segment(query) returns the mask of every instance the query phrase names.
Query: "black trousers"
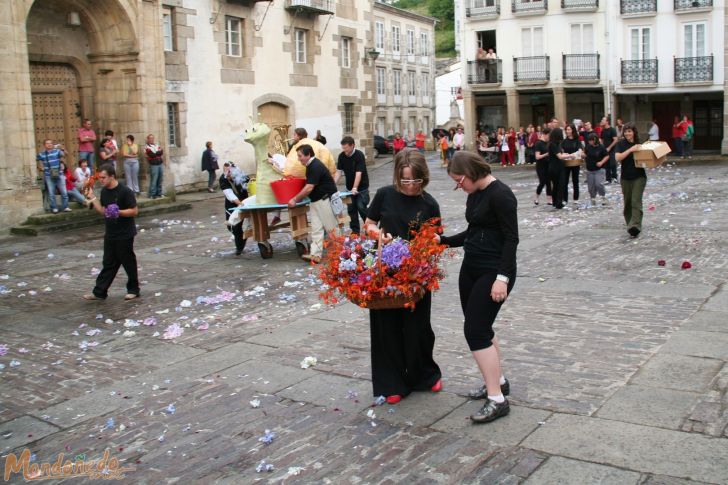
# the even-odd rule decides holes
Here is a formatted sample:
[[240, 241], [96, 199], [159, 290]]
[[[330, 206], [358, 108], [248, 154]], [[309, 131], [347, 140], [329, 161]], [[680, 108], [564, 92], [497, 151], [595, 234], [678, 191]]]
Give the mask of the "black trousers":
[[112, 283], [120, 267], [123, 267], [128, 277], [127, 286], [127, 292], [133, 294], [139, 295], [140, 289], [138, 277], [137, 262], [133, 248], [134, 238], [120, 240], [114, 240], [104, 239], [104, 245], [103, 266], [101, 271], [97, 277], [96, 284], [93, 290], [93, 294], [100, 298], [106, 298], [108, 294], [108, 290]]
[[617, 171], [617, 164], [615, 156], [615, 152], [613, 149], [609, 154], [609, 159], [606, 165], [605, 163], [606, 174], [606, 178], [607, 182], [611, 182], [613, 180], [617, 180], [618, 176]]
[[570, 177], [572, 182], [573, 188], [573, 200], [576, 201], [579, 199], [579, 179], [580, 169], [579, 165], [574, 167], [565, 167], [564, 170], [563, 195], [563, 199], [564, 203], [568, 202], [568, 189], [569, 179]]
[[548, 167], [545, 163], [541, 163], [537, 161], [536, 164], [536, 168], [539, 184], [536, 190], [537, 195], [540, 195], [545, 186], [547, 196], [552, 196], [552, 191], [551, 184], [548, 177]]
[[558, 165], [554, 167], [549, 166], [549, 177], [552, 187], [552, 196], [553, 206], [557, 208], [562, 208], [564, 204], [563, 198], [564, 186], [564, 168]]
[[431, 293], [427, 292], [414, 309], [370, 310], [371, 351], [372, 367], [372, 380], [374, 396], [408, 395], [413, 391], [429, 390], [441, 377], [441, 371], [433, 356], [435, 336], [430, 323], [431, 305]]
[[[490, 295], [492, 287], [497, 275], [497, 270], [475, 270], [473, 265], [464, 260], [459, 275], [459, 288], [461, 304], [465, 318], [464, 325], [464, 332], [466, 340], [471, 351], [475, 351], [489, 348], [495, 335], [493, 328], [493, 324], [503, 303], [493, 301]], [[512, 291], [515, 281], [515, 276], [508, 282], [508, 295]]]
[[[228, 230], [233, 234], [236, 248], [236, 251], [241, 252], [244, 250], [247, 240], [243, 238], [243, 223], [241, 222], [234, 226], [227, 226]], [[225, 213], [225, 217], [226, 221], [230, 218], [230, 215], [226, 209]]]

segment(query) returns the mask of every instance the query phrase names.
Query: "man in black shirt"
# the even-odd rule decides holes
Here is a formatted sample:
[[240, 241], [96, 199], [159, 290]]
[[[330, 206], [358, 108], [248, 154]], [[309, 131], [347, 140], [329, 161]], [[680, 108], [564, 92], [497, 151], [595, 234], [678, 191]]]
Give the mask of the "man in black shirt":
[[99, 198], [95, 198], [92, 187], [86, 191], [87, 202], [90, 208], [105, 216], [105, 224], [106, 228], [104, 242], [103, 267], [97, 278], [93, 293], [82, 295], [85, 300], [105, 300], [109, 289], [120, 267], [123, 266], [128, 278], [126, 300], [131, 300], [139, 297], [140, 291], [136, 258], [133, 248], [133, 244], [136, 231], [134, 217], [138, 215], [138, 209], [136, 199], [133, 191], [117, 181], [114, 167], [108, 163], [99, 168], [98, 179], [102, 186], [102, 190]]
[[617, 135], [617, 131], [611, 126], [608, 117], [604, 117], [602, 121], [602, 126], [603, 126], [601, 135], [603, 144], [609, 154], [609, 162], [605, 165], [606, 173], [606, 183], [612, 183], [612, 180], [617, 180], [617, 163], [615, 157], [615, 153], [614, 149], [619, 139]]
[[337, 218], [332, 208], [330, 200], [331, 196], [338, 192], [333, 178], [324, 164], [316, 158], [313, 148], [306, 143], [297, 148], [298, 161], [306, 167], [306, 184], [297, 195], [290, 199], [288, 206], [292, 208], [307, 197], [311, 200], [310, 209], [311, 231], [311, 244], [310, 253], [301, 257], [316, 263], [320, 262], [323, 251], [324, 231], [333, 232], [339, 227]]
[[368, 176], [364, 154], [355, 148], [355, 143], [353, 138], [349, 136], [345, 136], [341, 141], [342, 152], [338, 155], [337, 172], [333, 181], [337, 182], [343, 172], [345, 179], [346, 189], [352, 192], [352, 203], [348, 205], [348, 214], [350, 218], [350, 226], [352, 233], [360, 233], [359, 215], [364, 220], [366, 220], [367, 214], [367, 209], [370, 199], [368, 189], [369, 183]]

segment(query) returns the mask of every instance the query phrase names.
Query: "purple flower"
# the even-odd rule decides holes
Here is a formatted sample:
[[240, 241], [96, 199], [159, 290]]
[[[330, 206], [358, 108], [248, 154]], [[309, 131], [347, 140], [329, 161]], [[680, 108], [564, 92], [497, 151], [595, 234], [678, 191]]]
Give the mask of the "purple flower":
[[391, 268], [399, 268], [401, 265], [403, 260], [411, 255], [407, 241], [397, 238], [382, 248], [382, 262]]
[[119, 216], [119, 206], [116, 204], [111, 204], [107, 206], [106, 205], [104, 212], [106, 218], [113, 219], [117, 219]]

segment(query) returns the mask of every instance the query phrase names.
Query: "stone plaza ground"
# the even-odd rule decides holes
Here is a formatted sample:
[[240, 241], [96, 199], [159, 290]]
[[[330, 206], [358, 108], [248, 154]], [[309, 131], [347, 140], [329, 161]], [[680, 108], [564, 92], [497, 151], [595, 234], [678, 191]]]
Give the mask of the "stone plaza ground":
[[[102, 260], [102, 227], [32, 238], [8, 237], [0, 240], [0, 372], [0, 450], [3, 466], [9, 453], [30, 449], [35, 464], [54, 462], [59, 453], [94, 461], [107, 449], [127, 468], [125, 483], [486, 483], [647, 484], [728, 483], [728, 164], [719, 160], [671, 165], [650, 172], [646, 193], [644, 232], [633, 241], [624, 230], [618, 185], [608, 186], [609, 207], [582, 207], [560, 212], [532, 202], [536, 173], [530, 168], [495, 168], [495, 175], [511, 186], [519, 199], [518, 281], [495, 326], [503, 349], [505, 375], [511, 380], [511, 415], [487, 425], [472, 425], [467, 417], [481, 405], [462, 396], [482, 382], [463, 338], [457, 284], [461, 252], [455, 251], [445, 264], [447, 276], [433, 300], [433, 326], [437, 336], [435, 356], [443, 371], [443, 393], [414, 393], [395, 406], [372, 407], [367, 312], [348, 303], [331, 308], [319, 303], [316, 273], [299, 259], [287, 233], [273, 235], [274, 259], [262, 260], [251, 243], [239, 259], [223, 223], [223, 197], [196, 200], [191, 211], [155, 218], [140, 218], [136, 246], [142, 283], [142, 299], [123, 302], [125, 277], [121, 272], [106, 302], [83, 302]], [[464, 197], [433, 158], [430, 191], [441, 204], [447, 234], [464, 229]], [[392, 164], [384, 164], [370, 173], [374, 189], [391, 182]], [[174, 339], [163, 338], [173, 323], [184, 331]], [[317, 365], [303, 370], [302, 359], [315, 356]], [[257, 471], [262, 461], [273, 466], [272, 471]]]

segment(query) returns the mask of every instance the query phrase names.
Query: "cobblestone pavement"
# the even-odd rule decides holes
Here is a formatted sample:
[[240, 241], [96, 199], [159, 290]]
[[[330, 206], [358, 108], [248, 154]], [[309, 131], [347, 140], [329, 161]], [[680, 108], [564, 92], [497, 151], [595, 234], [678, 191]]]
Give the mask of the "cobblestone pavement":
[[[575, 207], [560, 212], [532, 203], [535, 175], [531, 168], [495, 169], [495, 174], [513, 188], [519, 199], [520, 236], [518, 281], [497, 322], [506, 373], [512, 384], [512, 414], [489, 425], [473, 426], [467, 418], [479, 406], [462, 395], [481, 381], [463, 338], [456, 279], [462, 253], [456, 252], [446, 261], [447, 278], [433, 300], [433, 324], [437, 337], [435, 355], [443, 370], [443, 393], [415, 393], [398, 405], [372, 408], [367, 312], [348, 303], [328, 308], [317, 300], [320, 285], [311, 269], [299, 260], [288, 234], [273, 234], [274, 259], [262, 260], [253, 246], [238, 258], [223, 224], [222, 199], [200, 199], [192, 211], [157, 219], [141, 218], [137, 243], [143, 298], [125, 303], [123, 272], [105, 302], [83, 302], [79, 295], [90, 290], [101, 261], [102, 228], [31, 238], [0, 239], [0, 407], [0, 452], [3, 457], [30, 448], [35, 463], [54, 462], [58, 453], [96, 459], [107, 449], [133, 471], [126, 472], [127, 483], [399, 483], [728, 483], [728, 287], [728, 165], [718, 162], [663, 167], [651, 173], [646, 193], [644, 233], [633, 241], [624, 230], [618, 185], [608, 186], [610, 206], [597, 208]], [[433, 159], [430, 191], [441, 205], [448, 234], [463, 228], [464, 197]], [[391, 181], [391, 163], [371, 171], [374, 188]], [[184, 332], [174, 339], [163, 340], [166, 328], [177, 323]], [[300, 363], [307, 356], [317, 357], [317, 366], [302, 370]], [[274, 471], [255, 471], [264, 460]], [[266, 429], [276, 436], [266, 445]]]

